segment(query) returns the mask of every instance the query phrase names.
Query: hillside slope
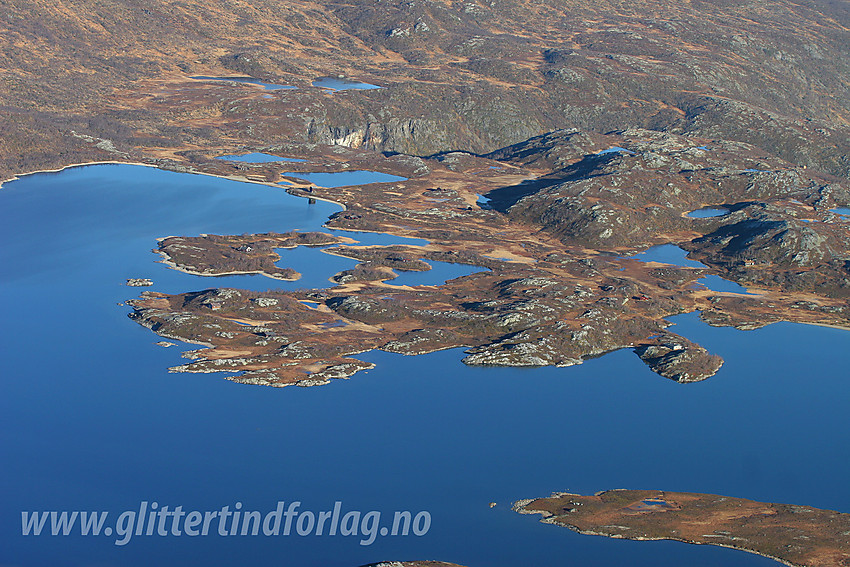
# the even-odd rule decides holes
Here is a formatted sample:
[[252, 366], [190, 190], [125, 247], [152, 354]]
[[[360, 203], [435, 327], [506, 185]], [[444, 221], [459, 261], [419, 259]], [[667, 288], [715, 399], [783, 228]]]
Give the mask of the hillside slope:
[[[559, 128], [578, 127], [595, 133], [639, 127], [750, 143], [790, 162], [844, 177], [850, 176], [850, 18], [845, 2], [772, 0], [765, 2], [641, 0], [636, 2], [495, 0], [489, 2], [322, 0], [200, 2], [187, 0], [11, 0], [0, 15], [0, 129], [0, 171], [1, 175], [101, 156], [123, 160], [166, 156], [180, 160], [174, 152], [184, 148], [261, 147], [285, 141], [331, 143], [424, 155], [458, 149], [484, 153]], [[331, 95], [309, 84], [324, 75], [355, 77], [387, 88]], [[198, 76], [247, 76], [300, 88], [272, 92], [269, 99], [260, 87], [195, 81], [189, 77]]]

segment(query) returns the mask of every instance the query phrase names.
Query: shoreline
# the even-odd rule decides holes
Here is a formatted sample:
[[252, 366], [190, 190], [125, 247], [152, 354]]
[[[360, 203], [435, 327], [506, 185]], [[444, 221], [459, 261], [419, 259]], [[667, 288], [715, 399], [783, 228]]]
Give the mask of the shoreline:
[[[195, 171], [178, 172], [153, 164], [141, 162], [106, 160], [70, 164], [59, 168], [36, 170], [16, 174], [0, 183], [0, 190], [7, 183], [19, 180], [24, 177], [45, 173], [59, 173], [66, 170], [81, 167], [101, 165], [131, 165], [147, 167], [169, 172], [199, 175], [239, 182], [266, 186], [284, 190], [289, 195], [297, 198], [308, 199], [313, 199], [340, 206], [343, 212], [348, 210], [347, 206], [343, 203], [324, 197], [313, 196], [308, 194], [300, 195], [289, 191], [290, 188], [298, 190], [298, 186], [286, 187], [274, 182], [264, 182], [251, 180], [243, 176], [231, 176]], [[352, 233], [385, 234], [401, 238], [425, 240], [426, 244], [398, 244], [403, 246], [420, 247], [431, 245], [431, 241], [423, 238], [384, 231], [346, 229], [326, 226], [330, 216], [321, 225], [327, 230]], [[260, 272], [234, 272], [225, 274], [215, 274], [222, 275], [264, 274]], [[198, 274], [190, 272], [184, 272], [192, 275], [205, 276], [207, 274]], [[313, 186], [328, 189], [319, 185], [313, 184]], [[295, 280], [283, 280], [287, 281], [297, 281]]]
[[[617, 539], [635, 541], [670, 541], [683, 543], [691, 545], [703, 545], [731, 549], [756, 555], [770, 559], [789, 567], [805, 567], [799, 564], [792, 563], [783, 559], [754, 550], [742, 547], [737, 547], [731, 544], [706, 542], [700, 542], [681, 538], [671, 537], [638, 537], [614, 536], [601, 532], [597, 532], [590, 530], [582, 530], [570, 524], [557, 522], [554, 517], [540, 519], [540, 522], [561, 527], [565, 527], [574, 532], [583, 535], [597, 536], [606, 537], [610, 539]], [[540, 513], [541, 512], [524, 512], [530, 514]]]
[[846, 327], [830, 324], [825, 323], [809, 322], [805, 322], [801, 323], [811, 325], [828, 328], [835, 329], [843, 331], [850, 331], [850, 326]]
[[201, 277], [217, 277], [237, 275], [260, 275], [280, 281], [294, 282], [301, 279], [302, 274], [299, 274], [298, 278], [293, 279], [276, 276], [263, 271], [237, 271], [217, 273], [211, 274], [192, 271], [182, 268], [169, 259], [166, 258], [164, 253], [160, 251], [154, 251], [164, 258], [157, 263], [165, 265], [170, 269], [191, 275]]
[[[558, 516], [554, 516], [549, 511], [530, 509], [525, 506], [538, 499], [523, 499], [515, 502], [512, 506], [512, 510], [522, 515], [541, 515], [540, 523], [566, 528], [581, 535], [596, 536], [622, 540], [639, 541], [671, 541], [694, 545], [720, 547], [753, 554], [773, 560], [789, 567], [805, 567], [799, 564], [792, 563], [786, 560], [754, 550], [725, 543], [703, 542], [674, 537], [630, 537], [623, 535], [615, 535], [589, 530], [584, 530], [572, 524], [557, 521]], [[562, 493], [566, 495], [573, 495], [570, 493]]]
[[79, 163], [71, 164], [55, 169], [32, 170], [28, 172], [18, 173], [7, 179], [0, 181], [0, 190], [7, 183], [20, 180], [24, 177], [45, 173], [59, 173], [69, 169], [78, 168], [95, 165], [134, 165], [162, 169], [158, 166], [152, 164], [140, 162], [133, 162], [110, 160], [104, 161], [83, 162]]
[[[300, 198], [311, 198], [340, 206], [344, 212], [348, 208], [342, 203], [323, 197], [303, 196], [292, 193], [286, 187], [274, 182], [264, 182], [252, 180], [244, 176], [229, 176], [192, 170], [188, 171], [176, 171], [157, 165], [149, 163], [134, 161], [103, 160], [70, 164], [54, 169], [42, 169], [13, 174], [10, 178], [0, 181], [0, 189], [8, 183], [20, 180], [24, 177], [45, 173], [59, 173], [69, 169], [100, 165], [127, 165], [148, 167], [168, 172], [200, 175], [240, 182], [267, 186], [283, 190], [289, 195]], [[299, 189], [294, 185], [292, 188]], [[317, 185], [313, 186], [322, 187]]]

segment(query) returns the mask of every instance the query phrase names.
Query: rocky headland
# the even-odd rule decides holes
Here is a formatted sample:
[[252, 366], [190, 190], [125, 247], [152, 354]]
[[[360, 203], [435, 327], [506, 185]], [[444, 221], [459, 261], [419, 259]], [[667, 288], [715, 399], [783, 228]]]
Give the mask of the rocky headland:
[[514, 506], [515, 511], [526, 514], [542, 514], [543, 522], [567, 527], [580, 533], [621, 539], [648, 540], [670, 539], [690, 543], [728, 547], [762, 555], [794, 567], [850, 566], [850, 514], [803, 506], [757, 502], [745, 499], [703, 494], [646, 490], [609, 490], [590, 496], [562, 493], [539, 499], [518, 501]]

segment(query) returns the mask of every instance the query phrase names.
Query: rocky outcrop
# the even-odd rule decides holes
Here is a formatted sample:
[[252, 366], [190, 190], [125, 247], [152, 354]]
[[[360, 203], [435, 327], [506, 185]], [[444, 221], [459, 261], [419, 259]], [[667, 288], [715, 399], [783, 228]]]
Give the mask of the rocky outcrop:
[[653, 371], [662, 376], [681, 383], [697, 382], [715, 375], [723, 363], [723, 359], [716, 355], [709, 354], [706, 349], [680, 336], [667, 333], [657, 339], [654, 344], [643, 345], [636, 348], [635, 352]]
[[850, 237], [843, 222], [832, 218], [828, 211], [817, 215], [807, 212], [804, 218], [788, 213], [799, 207], [791, 204], [781, 207], [776, 205], [759, 203], [742, 206], [722, 225], [706, 235], [683, 244], [693, 258], [722, 271], [731, 279], [769, 287], [777, 287], [789, 291], [815, 290], [831, 296], [844, 297], [850, 295]]

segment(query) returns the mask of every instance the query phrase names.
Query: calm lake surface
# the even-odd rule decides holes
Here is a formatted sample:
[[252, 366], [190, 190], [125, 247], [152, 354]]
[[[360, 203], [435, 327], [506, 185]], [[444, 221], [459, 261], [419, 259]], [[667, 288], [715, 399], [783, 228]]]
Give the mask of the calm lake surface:
[[724, 216], [730, 213], [729, 209], [722, 207], [707, 207], [695, 210], [688, 213], [687, 216], [693, 218], [710, 218]]
[[634, 155], [636, 154], [636, 152], [617, 146], [613, 146], [613, 147], [606, 149], [600, 151], [595, 154], [598, 155], [605, 155], [613, 153], [624, 153]]
[[370, 90], [384, 88], [377, 85], [345, 79], [330, 77], [324, 77], [312, 81], [312, 86], [323, 88], [335, 91], [352, 90]]
[[656, 262], [674, 265], [680, 267], [703, 268], [708, 268], [705, 264], [687, 258], [687, 252], [678, 246], [671, 244], [665, 244], [652, 247], [641, 253], [630, 257], [632, 259], [647, 262]]
[[[199, 564], [276, 566], [351, 567], [380, 560], [433, 558], [477, 566], [575, 565], [580, 566], [769, 566], [776, 562], [734, 550], [669, 542], [634, 542], [579, 535], [509, 511], [511, 501], [562, 490], [588, 493], [618, 487], [704, 492], [850, 511], [846, 474], [850, 460], [850, 430], [846, 423], [850, 334], [836, 329], [782, 323], [748, 332], [706, 326], [693, 314], [677, 317], [673, 329], [727, 360], [718, 375], [704, 382], [682, 386], [651, 373], [630, 351], [618, 351], [569, 369], [466, 368], [461, 348], [413, 358], [373, 351], [359, 356], [378, 365], [374, 370], [323, 387], [274, 389], [236, 384], [209, 374], [167, 374], [166, 367], [184, 362], [178, 349], [154, 346], [159, 337], [127, 319], [128, 308], [117, 305], [141, 291], [124, 285], [127, 277], [151, 277], [154, 290], [173, 293], [257, 281], [270, 288], [282, 283], [264, 277], [201, 278], [166, 269], [150, 251], [161, 236], [317, 229], [338, 206], [322, 202], [312, 205], [277, 188], [132, 166], [102, 165], [24, 177], [0, 188], [0, 298], [4, 380], [0, 381], [0, 543], [0, 563], [25, 566], [84, 565], [146, 566]], [[174, 537], [138, 536], [119, 548], [112, 537], [21, 536], [21, 511], [74, 510], [124, 511], [138, 509], [141, 500], [204, 511], [242, 502], [246, 510], [270, 511], [278, 500], [300, 500], [304, 510], [327, 511], [340, 499], [344, 510], [430, 511], [433, 525], [425, 536], [379, 538], [370, 546], [360, 546], [360, 537]], [[333, 257], [308, 249], [321, 269]], [[407, 241], [380, 235], [367, 235], [383, 243]]]

